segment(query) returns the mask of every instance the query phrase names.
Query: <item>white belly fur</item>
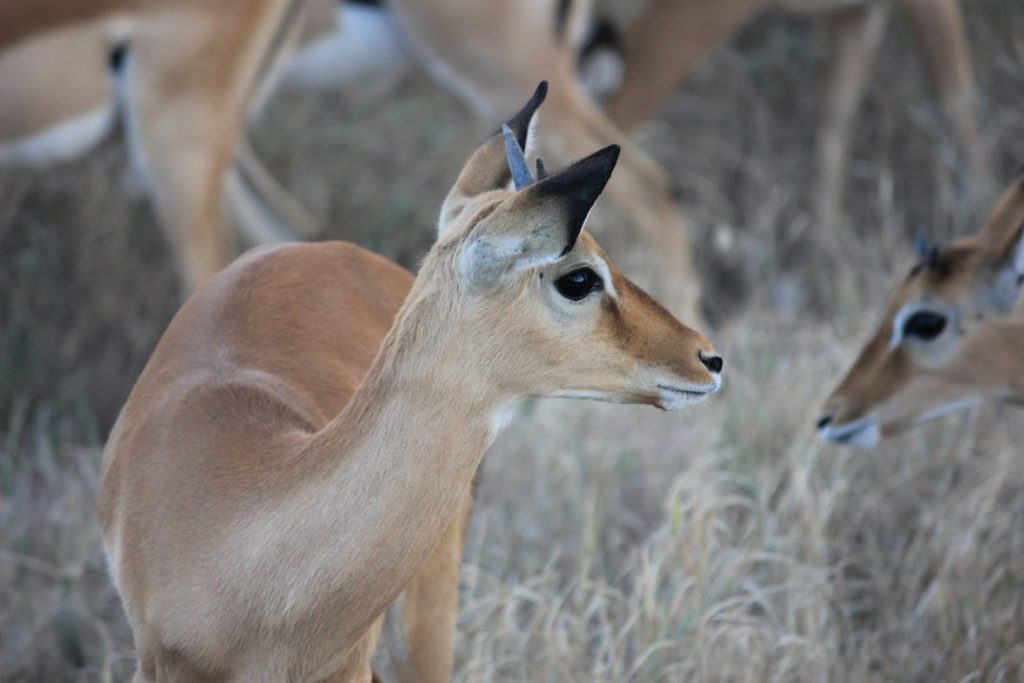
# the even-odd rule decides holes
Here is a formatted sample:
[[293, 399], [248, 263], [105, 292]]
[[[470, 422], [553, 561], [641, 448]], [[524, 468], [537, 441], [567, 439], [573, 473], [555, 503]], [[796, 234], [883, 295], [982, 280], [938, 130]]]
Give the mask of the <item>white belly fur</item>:
[[407, 42], [390, 11], [359, 6], [343, 5], [336, 10], [338, 30], [299, 51], [286, 64], [280, 78], [281, 87], [293, 90], [340, 90], [355, 84], [396, 80], [408, 71], [413, 61]]
[[115, 119], [113, 102], [100, 106], [82, 115], [68, 119], [38, 133], [13, 139], [0, 144], [0, 165], [21, 167], [40, 168], [53, 163], [73, 160], [82, 156], [96, 146], [108, 133]]

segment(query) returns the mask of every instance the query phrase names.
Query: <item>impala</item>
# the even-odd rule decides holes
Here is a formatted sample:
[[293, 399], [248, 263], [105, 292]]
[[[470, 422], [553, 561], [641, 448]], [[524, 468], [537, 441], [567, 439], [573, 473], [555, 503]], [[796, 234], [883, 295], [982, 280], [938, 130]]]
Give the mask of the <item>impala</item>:
[[[544, 78], [552, 82], [552, 100], [543, 115], [545, 158], [564, 163], [602, 145], [617, 144], [623, 148], [618, 170], [592, 228], [614, 247], [643, 246], [621, 250], [667, 304], [685, 317], [695, 315], [699, 289], [691, 266], [687, 232], [664, 172], [609, 121], [576, 81], [576, 59], [589, 17], [589, 0], [560, 3], [543, 0], [398, 0], [382, 11], [348, 6], [342, 14], [333, 0], [121, 0], [40, 1], [28, 3], [0, 0], [0, 74], [0, 159], [42, 162], [78, 154], [93, 144], [108, 127], [116, 89], [121, 91], [131, 150], [145, 176], [170, 242], [185, 290], [194, 289], [229, 261], [234, 250], [223, 212], [226, 205], [251, 243], [317, 233], [315, 225], [274, 181], [244, 145], [244, 125], [270, 93], [279, 72], [286, 87], [343, 87], [354, 82], [389, 78], [415, 58], [470, 109], [483, 130], [492, 128]], [[5, 125], [4, 102], [18, 102], [17, 122]], [[106, 54], [124, 55], [116, 74], [109, 71]], [[55, 88], [66, 81], [76, 86]]]
[[[723, 362], [703, 335], [685, 326], [614, 268], [596, 242], [581, 230], [620, 153], [608, 146], [560, 172], [532, 178], [522, 151], [546, 89], [543, 83], [522, 111], [471, 156], [441, 207], [437, 240], [416, 277], [380, 257], [343, 243], [276, 246], [246, 255], [203, 287], [173, 319], [120, 413], [104, 456], [100, 514], [111, 570], [132, 628], [139, 662], [135, 680], [299, 680], [370, 681], [372, 654], [385, 608], [404, 590], [430, 592], [439, 568], [458, 564], [464, 510], [479, 461], [517, 400], [532, 396], [580, 397], [677, 409], [699, 401], [719, 389]], [[433, 626], [444, 631], [455, 615], [447, 612]], [[439, 593], [454, 590], [444, 569]]]
[[608, 104], [609, 115], [617, 124], [627, 128], [654, 116], [676, 84], [689, 75], [701, 57], [728, 39], [759, 14], [774, 8], [824, 17], [828, 25], [829, 50], [822, 113], [817, 132], [817, 213], [823, 222], [833, 225], [839, 214], [850, 147], [851, 130], [887, 20], [889, 7], [895, 6], [906, 16], [918, 49], [956, 137], [968, 157], [973, 176], [983, 189], [990, 175], [987, 157], [974, 114], [976, 95], [964, 22], [956, 0], [650, 0], [637, 20], [629, 28], [623, 40], [624, 78]]
[[849, 371], [826, 402], [817, 426], [823, 439], [853, 446], [872, 447], [882, 438], [991, 398], [1016, 402], [1024, 400], [1024, 315], [1020, 297], [1024, 282], [1024, 175], [1020, 176], [1005, 193], [979, 233], [938, 248], [919, 242], [918, 259], [890, 296], [879, 325]]

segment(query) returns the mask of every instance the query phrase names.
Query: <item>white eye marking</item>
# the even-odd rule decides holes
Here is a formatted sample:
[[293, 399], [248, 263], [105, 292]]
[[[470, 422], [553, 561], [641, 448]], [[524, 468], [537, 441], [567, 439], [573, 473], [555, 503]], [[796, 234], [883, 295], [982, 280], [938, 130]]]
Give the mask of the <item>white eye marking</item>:
[[936, 301], [922, 301], [918, 300], [905, 305], [897, 312], [893, 319], [893, 328], [888, 347], [891, 350], [899, 346], [906, 338], [904, 330], [909, 319], [918, 313], [924, 312], [933, 313], [951, 321], [952, 317], [946, 313], [946, 306], [938, 306]]
[[906, 321], [918, 310], [917, 304], [911, 304], [900, 309], [894, 317], [892, 335], [889, 342], [889, 350], [897, 348], [902, 342], [904, 337], [903, 332]]
[[605, 260], [595, 256], [594, 262], [592, 267], [599, 276], [603, 282], [605, 291], [614, 298], [618, 299], [618, 294], [616, 290], [610, 274], [610, 270]]

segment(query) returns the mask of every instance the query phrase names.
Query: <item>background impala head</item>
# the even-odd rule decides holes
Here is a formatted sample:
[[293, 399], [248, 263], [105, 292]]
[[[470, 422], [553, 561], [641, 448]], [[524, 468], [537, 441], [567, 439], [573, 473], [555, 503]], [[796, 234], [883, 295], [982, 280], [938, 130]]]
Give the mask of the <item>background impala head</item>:
[[488, 348], [486, 367], [461, 369], [463, 373], [476, 371], [511, 395], [555, 395], [652, 404], [667, 409], [679, 408], [719, 389], [723, 362], [703, 335], [683, 325], [612, 266], [598, 244], [581, 230], [594, 203], [609, 179], [620, 152], [616, 145], [607, 147], [561, 171], [548, 176], [540, 162], [536, 181], [528, 169], [522, 148], [528, 147], [532, 120], [547, 91], [543, 82], [524, 109], [473, 154], [442, 206], [438, 241], [423, 265], [411, 300], [432, 291], [458, 291], [460, 304], [451, 308], [458, 322], [450, 325], [468, 352], [451, 357], [480, 356], [478, 349]]
[[1018, 312], [1024, 278], [1024, 175], [1011, 184], [979, 233], [939, 248], [918, 240], [918, 261], [889, 298], [881, 323], [842, 382], [827, 400], [817, 426], [824, 439], [865, 447], [873, 446], [880, 438], [959, 409], [990, 396], [1014, 398], [1024, 393], [1024, 322]]

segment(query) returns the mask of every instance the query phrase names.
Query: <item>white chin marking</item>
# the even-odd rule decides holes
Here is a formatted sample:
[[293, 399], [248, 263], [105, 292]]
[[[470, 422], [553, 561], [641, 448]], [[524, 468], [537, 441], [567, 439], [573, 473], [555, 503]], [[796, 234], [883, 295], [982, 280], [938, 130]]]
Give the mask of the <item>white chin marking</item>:
[[827, 426], [819, 430], [819, 434], [824, 440], [855, 448], [868, 449], [877, 446], [881, 439], [881, 431], [879, 423], [873, 418], [866, 418], [858, 421], [837, 427]]
[[660, 408], [669, 411], [679, 410], [700, 402], [718, 391], [722, 385], [721, 375], [715, 375], [713, 383], [703, 386], [695, 385], [672, 387], [665, 385], [659, 385], [658, 389], [660, 393]]
[[712, 392], [708, 392], [699, 395], [693, 394], [680, 394], [674, 393], [670, 396], [664, 394], [660, 403], [660, 407], [667, 411], [677, 411], [696, 404], [707, 398]]

